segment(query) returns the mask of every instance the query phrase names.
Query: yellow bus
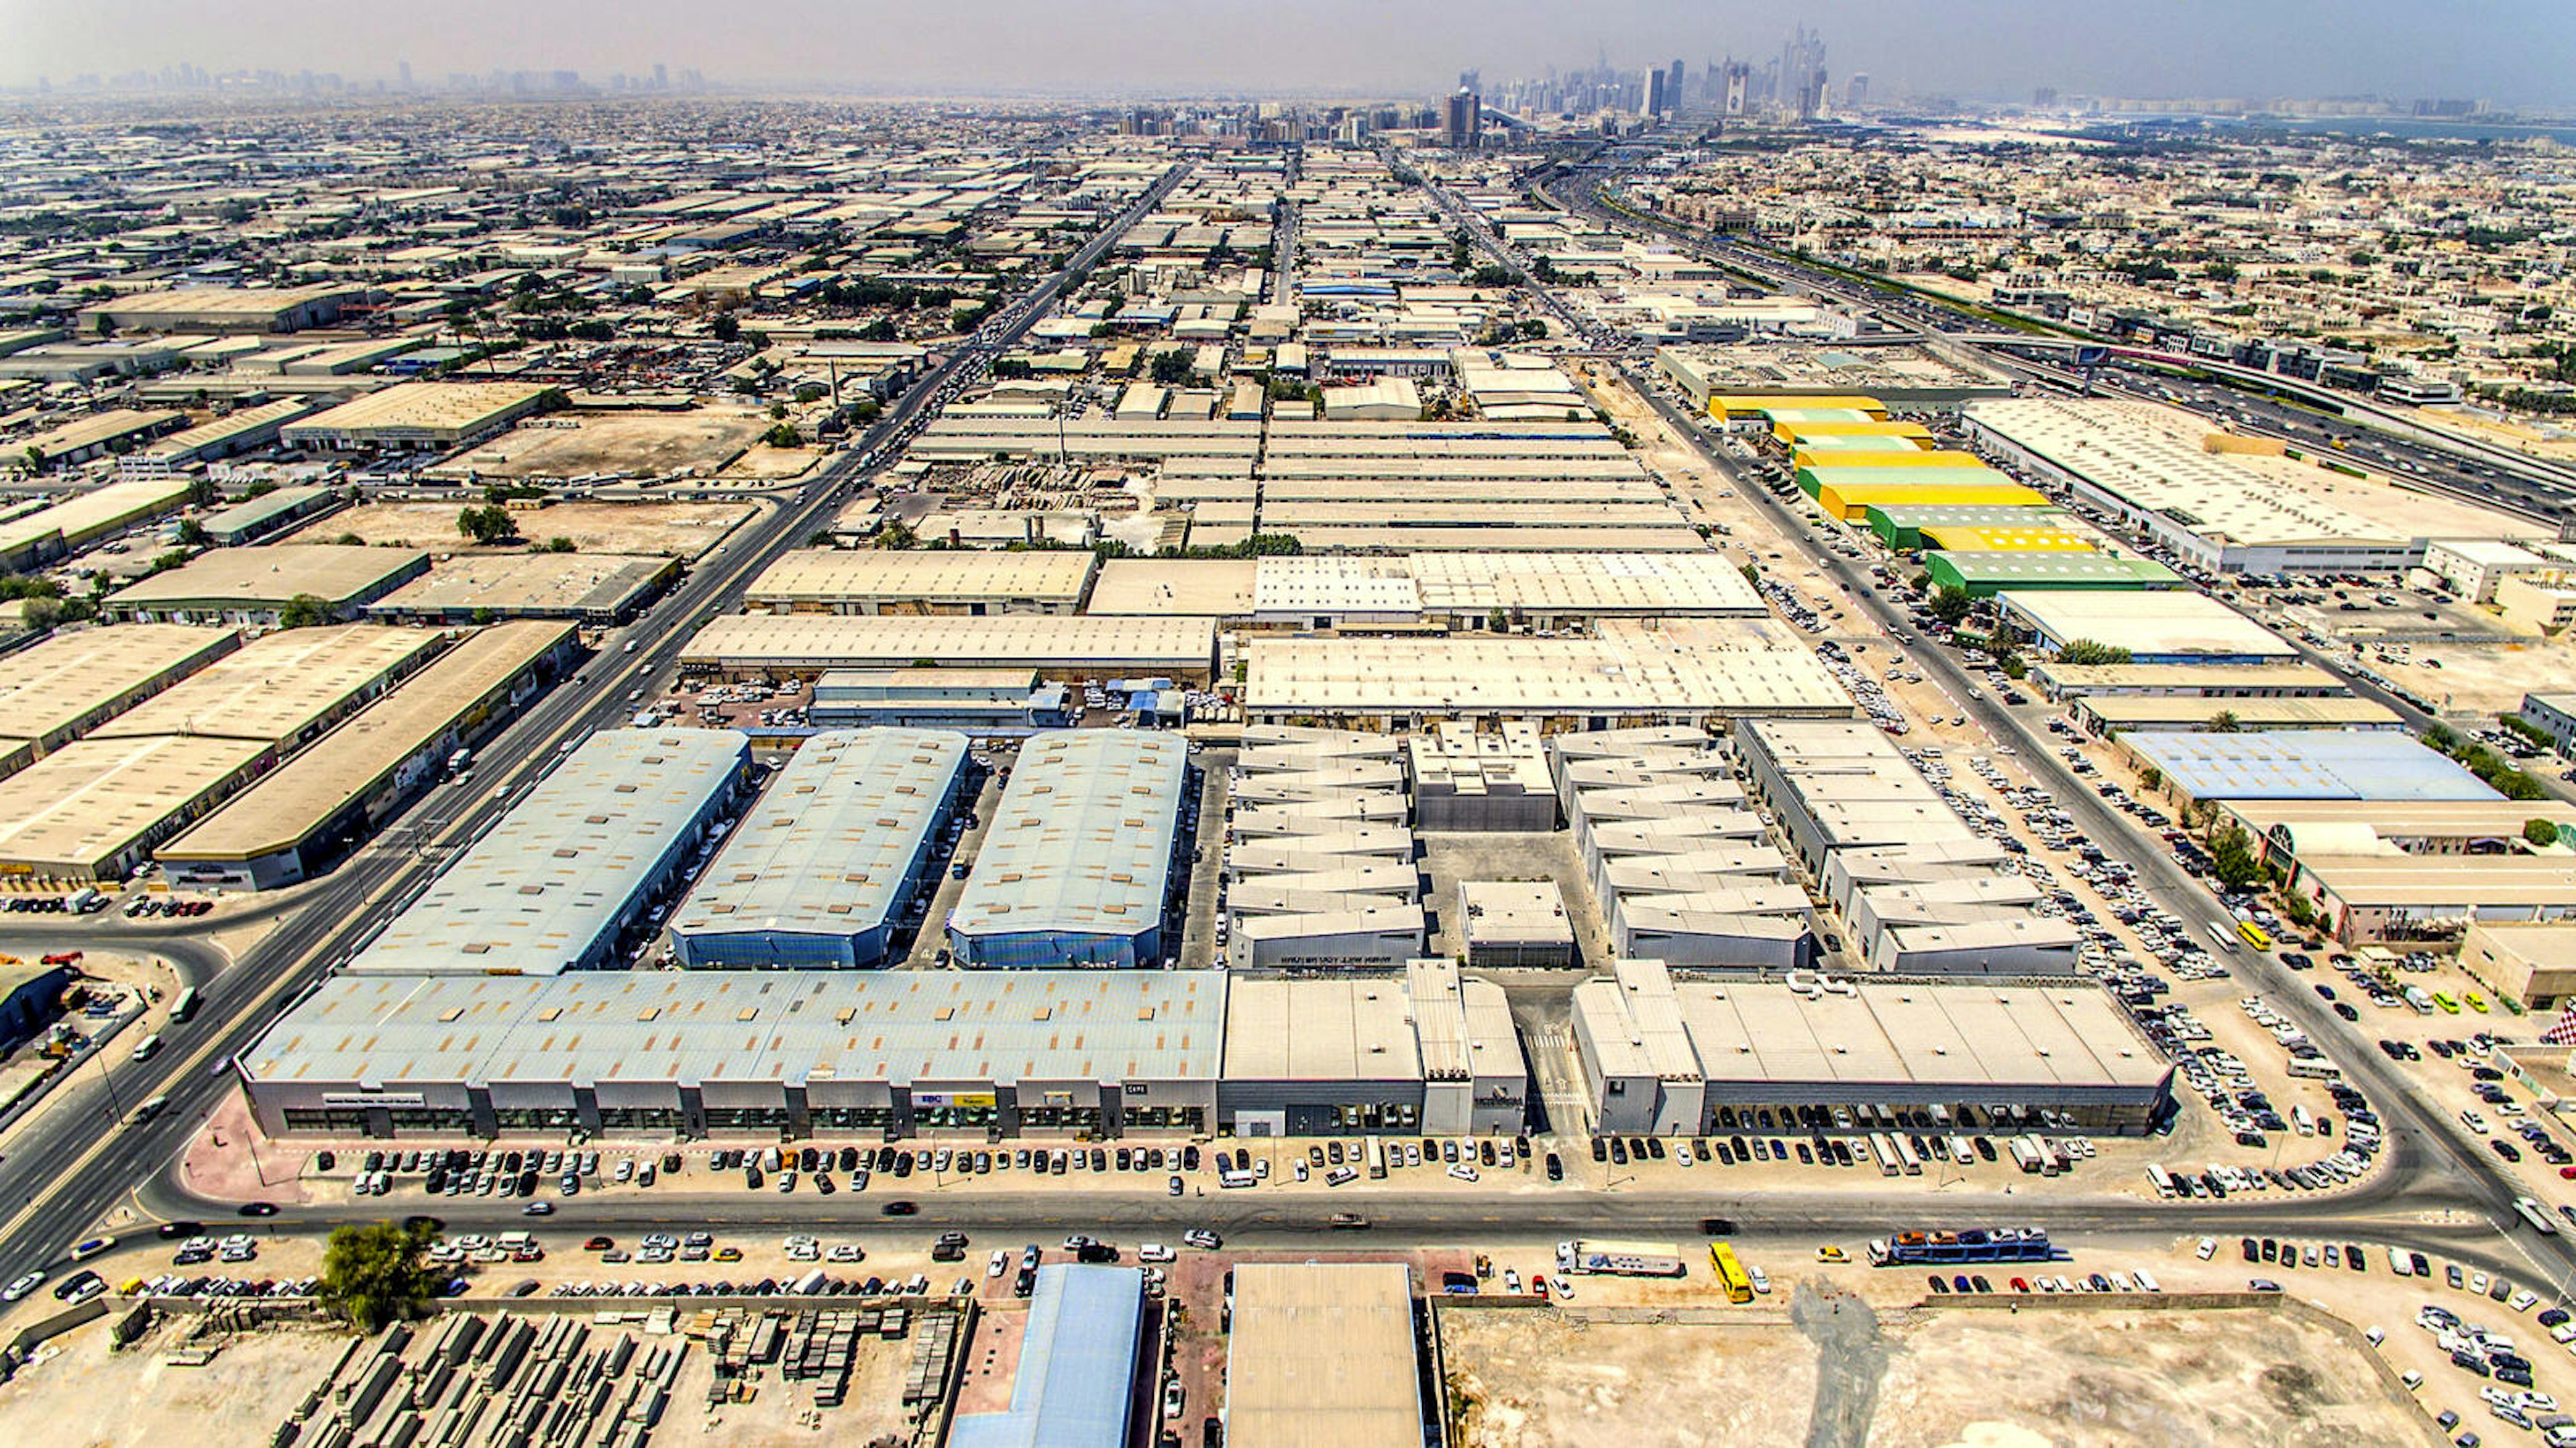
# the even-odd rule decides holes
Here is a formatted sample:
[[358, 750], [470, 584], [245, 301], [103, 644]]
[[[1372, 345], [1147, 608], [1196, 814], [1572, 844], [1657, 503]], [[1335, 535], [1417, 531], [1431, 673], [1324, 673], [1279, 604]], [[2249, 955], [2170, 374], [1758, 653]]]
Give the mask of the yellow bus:
[[1731, 1302], [1739, 1304], [1749, 1303], [1754, 1295], [1749, 1277], [1735, 1255], [1729, 1242], [1719, 1241], [1711, 1245], [1710, 1258], [1712, 1271]]
[[2272, 942], [2268, 934], [2252, 921], [2240, 921], [2236, 928], [2239, 935], [2249, 944], [2258, 950], [2269, 951], [2272, 947]]

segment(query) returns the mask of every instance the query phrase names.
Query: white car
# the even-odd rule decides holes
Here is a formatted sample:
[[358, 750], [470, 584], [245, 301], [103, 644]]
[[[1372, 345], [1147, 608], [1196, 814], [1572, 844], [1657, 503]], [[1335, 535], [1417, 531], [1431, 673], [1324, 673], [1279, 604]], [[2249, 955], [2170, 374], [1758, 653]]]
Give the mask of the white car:
[[1447, 1167], [1447, 1176], [1465, 1182], [1477, 1182], [1481, 1177], [1475, 1168], [1461, 1163]]
[[1137, 1254], [1138, 1262], [1159, 1264], [1173, 1262], [1176, 1258], [1176, 1254], [1172, 1248], [1159, 1243], [1148, 1242], [1140, 1245]]
[[2206, 1237], [2199, 1239], [2196, 1250], [2196, 1254], [2199, 1260], [2206, 1261], [2211, 1260], [2216, 1250], [2217, 1244], [2214, 1238]]
[[0, 1301], [15, 1302], [24, 1298], [46, 1279], [46, 1273], [40, 1270], [28, 1273], [13, 1282], [4, 1290], [0, 1290]]
[[1771, 1289], [1770, 1281], [1764, 1269], [1757, 1265], [1747, 1265], [1747, 1276], [1754, 1291], [1758, 1294], [1768, 1295]]
[[986, 1277], [998, 1277], [1004, 1274], [1008, 1267], [1009, 1252], [1001, 1250], [995, 1250], [989, 1256]]

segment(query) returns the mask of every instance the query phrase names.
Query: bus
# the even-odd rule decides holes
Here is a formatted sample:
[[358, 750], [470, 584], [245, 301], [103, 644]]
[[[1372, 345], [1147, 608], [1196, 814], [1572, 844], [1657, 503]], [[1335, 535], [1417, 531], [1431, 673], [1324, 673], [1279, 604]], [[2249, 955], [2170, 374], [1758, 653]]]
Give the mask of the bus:
[[2235, 928], [2239, 936], [2258, 951], [2269, 951], [2273, 943], [2269, 935], [2251, 920], [2238, 922]]
[[2216, 921], [2211, 921], [2205, 927], [2216, 945], [2225, 952], [2231, 955], [2241, 953], [2239, 938], [2234, 931]]
[[1375, 1136], [1369, 1136], [1365, 1143], [1365, 1158], [1368, 1177], [1373, 1180], [1383, 1180], [1387, 1175], [1386, 1151], [1383, 1141]]
[[2514, 1209], [2538, 1234], [2554, 1236], [2558, 1234], [2558, 1227], [2532, 1197], [2526, 1195], [2515, 1198]]
[[1754, 1295], [1749, 1277], [1728, 1242], [1720, 1241], [1712, 1244], [1710, 1251], [1711, 1270], [1731, 1302], [1737, 1304], [1750, 1303]]
[[2145, 1169], [2157, 1195], [2161, 1199], [2174, 1198], [2177, 1194], [2177, 1189], [2169, 1172], [2160, 1165], [2151, 1164]]
[[169, 1017], [171, 1023], [184, 1023], [194, 1015], [199, 1003], [199, 993], [195, 987], [187, 987], [182, 990], [173, 1001]]
[[2285, 1067], [2286, 1073], [2293, 1078], [2326, 1081], [2342, 1080], [2342, 1071], [2330, 1061], [2306, 1057], [2292, 1057]]
[[1920, 1175], [1922, 1171], [1921, 1157], [1913, 1148], [1908, 1136], [1900, 1134], [1891, 1134], [1891, 1141], [1897, 1153], [1902, 1171], [1905, 1175]]
[[1868, 1139], [1870, 1148], [1877, 1160], [1883, 1176], [1892, 1177], [1899, 1175], [1901, 1170], [1897, 1153], [1891, 1139], [1885, 1132], [1872, 1133]]

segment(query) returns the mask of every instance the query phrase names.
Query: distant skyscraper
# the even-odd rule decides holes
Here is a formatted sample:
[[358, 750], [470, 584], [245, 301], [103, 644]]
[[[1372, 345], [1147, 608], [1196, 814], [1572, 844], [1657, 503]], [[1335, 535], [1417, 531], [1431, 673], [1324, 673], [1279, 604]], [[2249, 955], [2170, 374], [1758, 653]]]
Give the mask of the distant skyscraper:
[[1468, 69], [1461, 72], [1459, 76], [1459, 88], [1462, 90], [1481, 93], [1481, 69]]
[[400, 88], [405, 91], [410, 91], [413, 87], [413, 79], [411, 67], [408, 61], [398, 62], [398, 79]]
[[1648, 80], [1645, 113], [1650, 117], [1659, 118], [1665, 113], [1667, 106], [1667, 75], [1662, 69], [1648, 71]]
[[2039, 87], [2034, 89], [2032, 103], [2034, 108], [2044, 110], [2054, 109], [2058, 104], [2061, 95], [2056, 87]]
[[1723, 77], [1722, 108], [1724, 115], [1740, 116], [1746, 113], [1751, 76], [1750, 63], [1730, 59], [1724, 66]]
[[1855, 111], [1864, 105], [1868, 93], [1870, 76], [1866, 73], [1855, 73], [1847, 80], [1845, 93], [1844, 106], [1847, 111]]
[[1666, 92], [1669, 109], [1677, 112], [1683, 108], [1686, 102], [1685, 86], [1687, 78], [1685, 63], [1679, 59], [1673, 59], [1667, 69]]
[[668, 77], [666, 64], [657, 62], [653, 68], [653, 87], [657, 90], [663, 90], [668, 88]]
[[1481, 99], [1475, 90], [1463, 86], [1447, 100], [1443, 139], [1451, 148], [1472, 149], [1479, 145], [1481, 136]]

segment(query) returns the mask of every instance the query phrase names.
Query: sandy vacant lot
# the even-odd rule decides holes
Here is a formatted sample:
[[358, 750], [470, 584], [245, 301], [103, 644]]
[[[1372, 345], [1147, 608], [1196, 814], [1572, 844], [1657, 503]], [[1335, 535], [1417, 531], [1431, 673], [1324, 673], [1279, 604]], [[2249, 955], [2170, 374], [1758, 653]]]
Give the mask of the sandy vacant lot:
[[434, 473], [441, 476], [461, 476], [469, 470], [485, 480], [572, 478], [604, 473], [644, 479], [712, 473], [728, 464], [772, 424], [762, 412], [727, 408], [671, 413], [645, 412], [579, 417], [559, 416], [531, 421], [442, 464]]
[[335, 1361], [346, 1340], [340, 1333], [314, 1328], [273, 1328], [238, 1337], [204, 1339], [224, 1346], [208, 1367], [171, 1367], [164, 1358], [186, 1343], [193, 1318], [167, 1318], [131, 1349], [110, 1353], [107, 1317], [52, 1341], [43, 1358], [0, 1387], [0, 1443], [69, 1448], [164, 1448], [175, 1443], [210, 1447], [261, 1444]]
[[[518, 522], [523, 537], [534, 541], [567, 536], [581, 552], [695, 557], [719, 541], [734, 527], [753, 514], [755, 504], [722, 502], [616, 503], [568, 500], [528, 512]], [[480, 496], [440, 502], [367, 504], [325, 517], [295, 537], [294, 542], [325, 542], [353, 533], [364, 544], [399, 543], [444, 552], [471, 552], [456, 523], [464, 506], [481, 506]], [[521, 551], [521, 545], [492, 551]]]
[[2435, 1444], [2426, 1419], [2384, 1385], [2342, 1338], [2272, 1310], [1936, 1310], [1877, 1319], [1853, 1298], [1802, 1292], [1785, 1315], [1774, 1299], [1738, 1325], [1582, 1324], [1545, 1311], [1445, 1310], [1441, 1330], [1454, 1401], [1468, 1405], [1464, 1448], [1636, 1448], [1709, 1443], [1847, 1445], [1852, 1448], [2217, 1448], [2221, 1445]]

